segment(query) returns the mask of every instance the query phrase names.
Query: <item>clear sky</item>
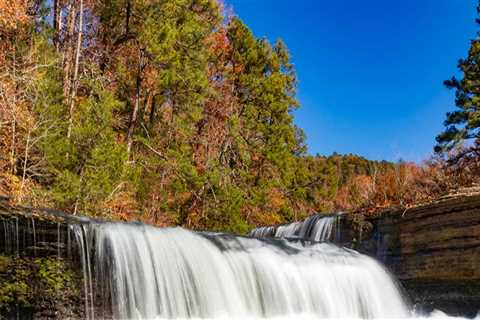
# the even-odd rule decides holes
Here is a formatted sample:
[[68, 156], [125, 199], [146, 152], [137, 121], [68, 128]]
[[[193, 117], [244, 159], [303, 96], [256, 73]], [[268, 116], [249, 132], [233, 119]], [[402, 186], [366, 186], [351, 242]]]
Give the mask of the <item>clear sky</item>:
[[289, 48], [299, 81], [298, 92], [301, 107], [295, 114], [296, 122], [306, 133], [310, 153], [328, 155], [335, 151], [342, 153], [354, 153], [373, 159], [420, 161], [431, 154], [436, 134], [441, 131], [446, 112], [454, 109], [454, 92], [443, 87], [443, 81], [458, 73], [456, 68], [458, 59], [466, 56], [470, 41], [480, 29], [475, 24], [477, 0], [295, 0], [225, 0], [226, 4], [249, 26], [257, 37], [265, 37], [273, 41], [281, 37]]

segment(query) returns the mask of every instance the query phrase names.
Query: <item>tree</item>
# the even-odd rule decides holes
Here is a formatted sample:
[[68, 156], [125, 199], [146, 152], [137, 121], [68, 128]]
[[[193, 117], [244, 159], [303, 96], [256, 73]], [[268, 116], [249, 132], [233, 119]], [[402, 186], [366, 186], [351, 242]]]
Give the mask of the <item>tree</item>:
[[294, 164], [297, 156], [302, 155], [302, 142], [303, 134], [295, 127], [291, 113], [299, 106], [295, 98], [296, 80], [294, 70], [289, 61], [289, 56], [285, 46], [280, 40], [273, 46], [264, 39], [256, 39], [248, 28], [237, 18], [232, 18], [225, 29], [229, 52], [225, 56], [228, 69], [218, 78], [231, 84], [234, 97], [234, 107], [228, 123], [229, 131], [229, 167], [237, 174], [235, 183], [240, 189], [244, 202], [241, 219], [246, 220], [257, 220], [261, 215], [269, 216], [276, 215], [281, 222], [293, 218], [291, 202], [296, 183]]
[[274, 43], [256, 37], [240, 19], [222, 16], [223, 8], [217, 0], [58, 0], [0, 1], [0, 191], [12, 195], [13, 201], [54, 207], [71, 212], [129, 220], [136, 219], [163, 226], [179, 225], [195, 229], [221, 230], [244, 233], [254, 225], [288, 222], [316, 212], [378, 204], [389, 204], [415, 198], [408, 192], [415, 183], [410, 177], [417, 171], [384, 162], [376, 162], [352, 155], [307, 156], [304, 133], [293, 123], [293, 111], [300, 106], [296, 99], [296, 75], [285, 44], [280, 40]]
[[[455, 89], [455, 102], [457, 110], [448, 113], [444, 124], [447, 129], [436, 137], [437, 143], [434, 150], [439, 153], [449, 151], [458, 146], [465, 143], [467, 144], [466, 148], [456, 157], [459, 158], [473, 154], [480, 155], [480, 33], [476, 38], [471, 41], [471, 45], [468, 54], [468, 58], [459, 60], [458, 67], [463, 75], [462, 79], [453, 78], [444, 82], [448, 89]], [[476, 10], [480, 15], [480, 3]], [[480, 25], [480, 18], [475, 21]]]
[[36, 113], [35, 104], [42, 95], [42, 79], [44, 74], [54, 71], [56, 60], [55, 54], [50, 48], [48, 37], [48, 27], [45, 21], [45, 11], [41, 2], [33, 1], [0, 1], [0, 75], [0, 139], [0, 170], [2, 174], [1, 185], [9, 191], [13, 199], [22, 202], [30, 202], [31, 198], [26, 196], [34, 179], [39, 179], [42, 174], [43, 159], [38, 150], [39, 144], [46, 134], [41, 128], [47, 122], [42, 113]]

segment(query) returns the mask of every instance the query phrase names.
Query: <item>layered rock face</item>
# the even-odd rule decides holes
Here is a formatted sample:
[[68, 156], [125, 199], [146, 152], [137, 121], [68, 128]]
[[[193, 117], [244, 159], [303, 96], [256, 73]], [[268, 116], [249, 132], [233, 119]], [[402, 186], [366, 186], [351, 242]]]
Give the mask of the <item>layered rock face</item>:
[[[390, 208], [366, 217], [362, 214], [341, 214], [334, 239], [338, 244], [352, 248], [378, 258], [397, 277], [415, 305], [426, 311], [438, 309], [453, 315], [475, 316], [480, 309], [480, 192], [447, 197], [431, 203], [410, 208]], [[0, 200], [0, 228], [3, 232], [0, 237], [0, 310], [9, 303], [10, 316], [0, 312], [0, 318], [38, 318], [82, 318], [84, 305], [83, 278], [79, 256], [68, 225], [86, 222], [80, 218], [53, 211], [22, 209], [5, 206]], [[24, 285], [12, 286], [12, 283], [26, 284], [27, 291]], [[60, 274], [51, 270], [61, 270]], [[20, 297], [22, 301], [13, 301]]]
[[438, 309], [454, 314], [473, 316], [480, 310], [480, 194], [471, 194], [445, 198], [432, 203], [408, 209], [400, 208], [386, 210], [374, 217], [366, 220], [366, 225], [371, 225], [370, 232], [364, 233], [361, 240], [357, 231], [356, 248], [381, 260], [397, 277], [408, 292], [414, 303], [427, 310]]
[[[409, 208], [401, 207], [378, 210], [372, 214], [361, 212], [338, 215], [338, 234], [328, 240], [343, 246], [353, 248], [378, 259], [396, 276], [416, 307], [428, 312], [437, 309], [453, 315], [474, 316], [480, 311], [480, 190], [469, 189], [460, 194], [447, 196], [430, 203]], [[262, 236], [279, 236], [276, 230], [306, 223], [308, 219], [304, 222], [299, 222], [289, 225], [258, 228], [251, 232], [252, 237], [258, 232]], [[264, 234], [260, 231], [272, 231]]]
[[75, 242], [72, 240], [68, 225], [75, 220], [78, 224], [78, 219], [61, 213], [47, 210], [35, 210], [24, 208], [14, 208], [7, 205], [5, 201], [0, 201], [0, 319], [81, 319], [83, 314], [83, 277]]

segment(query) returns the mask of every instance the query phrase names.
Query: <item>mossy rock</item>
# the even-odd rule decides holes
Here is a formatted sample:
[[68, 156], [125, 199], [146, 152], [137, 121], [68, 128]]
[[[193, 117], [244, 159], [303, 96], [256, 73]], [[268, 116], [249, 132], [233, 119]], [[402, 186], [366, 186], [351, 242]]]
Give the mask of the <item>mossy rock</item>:
[[[70, 309], [75, 310], [82, 306], [80, 284], [80, 278], [70, 267], [68, 262], [58, 258], [21, 258], [17, 257], [0, 255], [0, 314], [5, 315], [9, 314], [12, 310], [32, 310], [33, 313], [44, 314], [46, 310], [53, 315], [57, 315], [60, 319], [62, 316], [55, 309], [69, 310], [65, 306], [73, 303], [77, 304]], [[0, 316], [0, 320], [4, 317]]]

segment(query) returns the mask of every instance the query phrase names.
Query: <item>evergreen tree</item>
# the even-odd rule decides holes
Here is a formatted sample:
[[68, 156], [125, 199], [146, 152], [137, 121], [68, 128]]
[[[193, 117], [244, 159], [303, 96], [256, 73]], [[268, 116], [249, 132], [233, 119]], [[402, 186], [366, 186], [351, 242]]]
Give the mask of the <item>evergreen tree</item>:
[[[399, 188], [393, 164], [374, 162], [353, 155], [307, 156], [304, 133], [293, 124], [293, 112], [299, 105], [296, 99], [296, 76], [285, 44], [281, 41], [271, 44], [265, 39], [258, 39], [240, 19], [222, 17], [222, 5], [217, 0], [94, 0], [10, 1], [0, 0], [0, 192], [8, 193], [18, 203], [55, 207], [66, 211], [128, 220], [136, 219], [163, 226], [179, 225], [195, 229], [220, 230], [243, 233], [255, 225], [289, 222], [319, 211], [330, 211], [371, 202], [373, 195], [385, 203], [396, 201], [406, 188], [404, 183]], [[379, 196], [379, 175], [392, 187]], [[356, 203], [352, 203], [350, 194], [358, 194]]]
[[[458, 67], [463, 75], [462, 79], [453, 78], [444, 82], [447, 88], [456, 90], [456, 97], [455, 102], [457, 110], [448, 113], [445, 122], [446, 130], [437, 136], [437, 144], [435, 147], [435, 152], [441, 152], [448, 151], [457, 146], [463, 143], [467, 143], [467, 149], [459, 156], [465, 156], [472, 153], [480, 153], [480, 34], [471, 41], [471, 45], [468, 54], [468, 58], [459, 60]], [[476, 10], [480, 15], [480, 4]], [[480, 19], [476, 19], [477, 24], [480, 24]]]

